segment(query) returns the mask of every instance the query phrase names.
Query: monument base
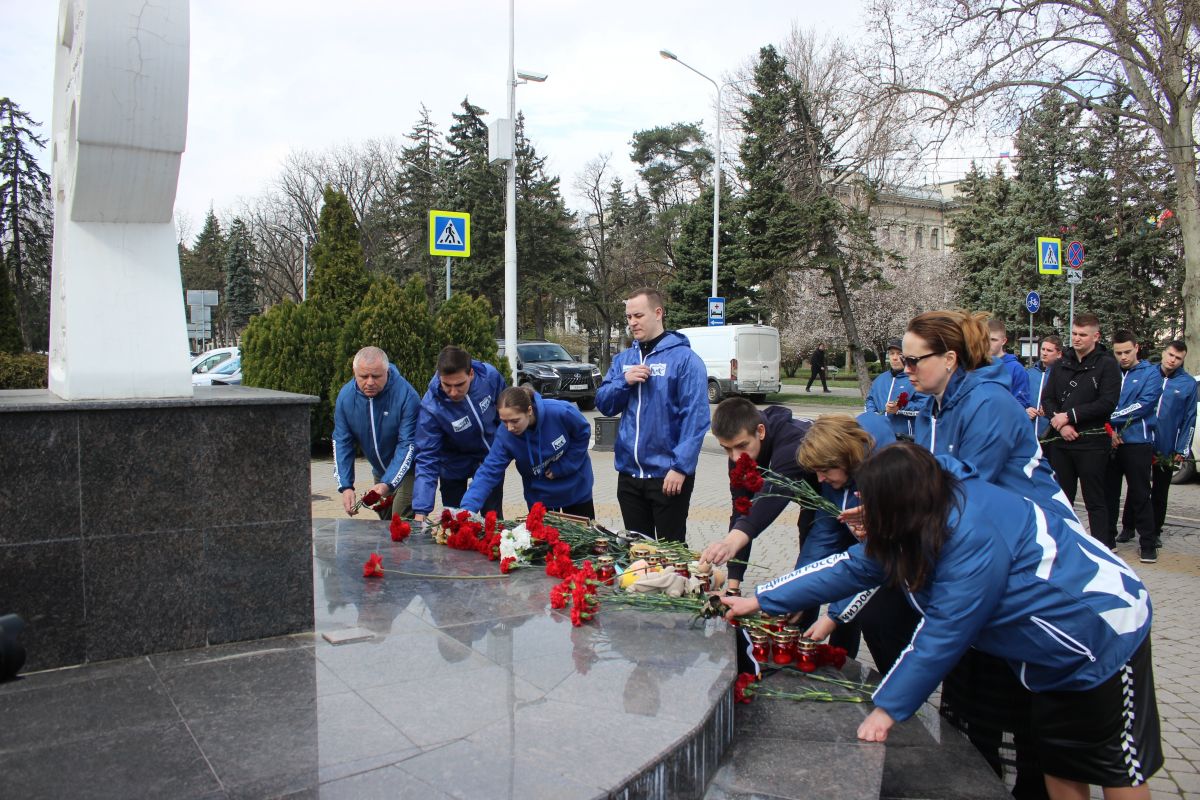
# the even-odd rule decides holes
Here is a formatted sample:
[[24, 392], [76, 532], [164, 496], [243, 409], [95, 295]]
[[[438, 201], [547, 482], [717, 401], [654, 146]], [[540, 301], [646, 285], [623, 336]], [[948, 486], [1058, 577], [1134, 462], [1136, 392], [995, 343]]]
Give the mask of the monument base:
[[27, 671], [312, 630], [313, 626], [309, 424], [311, 397], [243, 387], [198, 387], [192, 399], [64, 401], [43, 390], [0, 391], [0, 580], [0, 614], [17, 613], [26, 620]]

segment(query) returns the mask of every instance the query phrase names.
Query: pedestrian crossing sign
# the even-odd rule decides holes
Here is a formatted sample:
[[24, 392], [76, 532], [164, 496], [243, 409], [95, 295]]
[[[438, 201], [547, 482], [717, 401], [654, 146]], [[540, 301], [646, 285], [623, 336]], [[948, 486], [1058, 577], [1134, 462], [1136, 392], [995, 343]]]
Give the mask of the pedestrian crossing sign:
[[470, 213], [436, 210], [430, 210], [429, 215], [429, 254], [435, 256], [470, 257]]
[[1037, 241], [1038, 261], [1038, 268], [1039, 274], [1062, 274], [1062, 261], [1061, 257], [1062, 247], [1062, 240], [1057, 238], [1039, 237]]

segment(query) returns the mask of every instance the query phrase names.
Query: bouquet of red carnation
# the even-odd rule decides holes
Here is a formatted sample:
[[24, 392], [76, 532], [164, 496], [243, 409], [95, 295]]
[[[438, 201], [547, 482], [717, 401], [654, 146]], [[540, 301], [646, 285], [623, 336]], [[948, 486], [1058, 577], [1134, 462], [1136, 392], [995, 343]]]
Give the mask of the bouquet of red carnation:
[[393, 516], [389, 528], [392, 542], [400, 542], [405, 540], [411, 533], [411, 526], [408, 522], [397, 516]]
[[381, 498], [380, 494], [372, 488], [363, 494], [363, 495], [352, 508], [356, 512], [365, 506], [378, 513], [381, 513], [392, 506], [394, 499], [393, 493]]
[[573, 626], [578, 627], [585, 621], [592, 619], [598, 609], [599, 601], [596, 595], [599, 581], [590, 560], [585, 560], [581, 568], [574, 570], [550, 591], [551, 608], [561, 609], [571, 604], [571, 619]]
[[752, 502], [750, 498], [742, 496], [734, 499], [733, 503], [733, 507], [736, 514], [744, 516], [750, 513], [752, 506]]
[[905, 408], [908, 405], [910, 398], [908, 391], [903, 391], [896, 397], [897, 410]]
[[730, 484], [733, 489], [745, 489], [753, 494], [761, 490], [764, 484], [764, 480], [758, 469], [756, 462], [748, 454], [744, 453], [737, 460], [733, 469], [730, 473]]

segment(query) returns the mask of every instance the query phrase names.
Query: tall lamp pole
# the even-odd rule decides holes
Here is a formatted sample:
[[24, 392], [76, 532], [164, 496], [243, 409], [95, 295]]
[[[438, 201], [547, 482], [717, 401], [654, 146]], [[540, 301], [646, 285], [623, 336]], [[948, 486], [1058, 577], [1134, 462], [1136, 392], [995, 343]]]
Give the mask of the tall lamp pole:
[[716, 81], [680, 59], [673, 53], [667, 50], [659, 50], [660, 56], [666, 59], [675, 61], [711, 83], [716, 90], [716, 118], [714, 180], [712, 266], [710, 297], [718, 297], [719, 216], [722, 167], [721, 130], [722, 86]]

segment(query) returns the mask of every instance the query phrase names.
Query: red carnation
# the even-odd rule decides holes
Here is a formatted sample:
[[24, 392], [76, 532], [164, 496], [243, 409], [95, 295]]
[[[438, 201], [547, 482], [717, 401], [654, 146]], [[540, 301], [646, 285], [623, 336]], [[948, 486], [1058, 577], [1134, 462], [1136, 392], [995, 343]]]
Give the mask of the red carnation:
[[1116, 435], [1116, 431], [1110, 423], [1106, 422], [1104, 425], [1104, 429], [1107, 434], [1111, 437]]
[[822, 644], [817, 646], [817, 666], [832, 666], [837, 669], [841, 669], [844, 665], [848, 655], [846, 649], [826, 644]]
[[734, 686], [734, 703], [750, 703], [754, 692], [747, 694], [746, 689], [756, 681], [756, 676], [751, 673], [740, 673]]
[[392, 542], [400, 542], [407, 538], [411, 532], [411, 525], [399, 517], [393, 517], [389, 526]]
[[733, 501], [734, 512], [743, 516], [749, 514], [752, 506], [750, 498], [742, 496], [737, 498]]
[[361, 502], [364, 505], [370, 506], [379, 501], [380, 497], [379, 493], [373, 489], [366, 491], [362, 497]]
[[382, 565], [382, 559], [380, 555], [376, 553], [372, 553], [364, 565], [363, 572], [364, 577], [383, 577], [384, 573], [384, 569]]
[[908, 392], [902, 391], [898, 396], [896, 400], [897, 405], [897, 409], [902, 409], [906, 407], [909, 401], [910, 397]]
[[502, 574], [508, 574], [513, 568], [516, 561], [516, 557], [504, 557], [500, 563], [500, 570]]

